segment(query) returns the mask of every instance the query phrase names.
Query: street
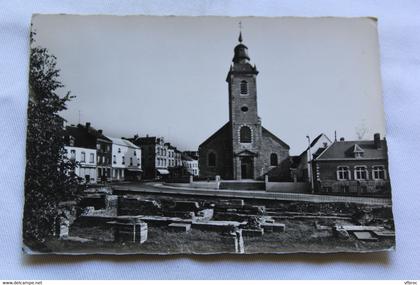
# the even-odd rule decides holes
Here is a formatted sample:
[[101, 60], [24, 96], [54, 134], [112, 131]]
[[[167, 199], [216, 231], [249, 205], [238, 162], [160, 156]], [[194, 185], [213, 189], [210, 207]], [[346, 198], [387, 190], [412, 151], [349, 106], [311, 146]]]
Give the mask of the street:
[[223, 190], [201, 189], [165, 185], [158, 182], [149, 182], [145, 183], [140, 183], [118, 184], [113, 185], [112, 187], [116, 193], [136, 194], [137, 193], [154, 193], [167, 194], [186, 195], [233, 198], [279, 200], [288, 201], [302, 201], [318, 203], [338, 202], [353, 203], [368, 205], [391, 205], [391, 199], [387, 198], [357, 197], [307, 194], [285, 193], [278, 193], [261, 191], [239, 190]]

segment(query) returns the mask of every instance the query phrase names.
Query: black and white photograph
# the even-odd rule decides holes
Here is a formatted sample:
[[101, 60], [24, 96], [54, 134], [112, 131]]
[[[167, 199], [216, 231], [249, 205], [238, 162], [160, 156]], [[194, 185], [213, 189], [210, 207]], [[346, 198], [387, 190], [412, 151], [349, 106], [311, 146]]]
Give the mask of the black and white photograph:
[[381, 76], [377, 20], [372, 17], [343, 18], [335, 17], [295, 17], [137, 16], [33, 14], [31, 24], [29, 62], [29, 91], [26, 146], [25, 201], [23, 219], [23, 251], [28, 254], [236, 254], [371, 252], [395, 250], [395, 233]]

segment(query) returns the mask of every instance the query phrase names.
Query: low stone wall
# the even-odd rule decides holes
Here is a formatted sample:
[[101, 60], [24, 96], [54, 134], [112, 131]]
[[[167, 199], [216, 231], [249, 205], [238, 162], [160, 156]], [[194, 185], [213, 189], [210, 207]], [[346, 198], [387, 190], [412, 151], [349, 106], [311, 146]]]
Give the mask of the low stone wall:
[[211, 189], [215, 190], [219, 189], [219, 186], [220, 182], [212, 181], [209, 182], [205, 181], [193, 181], [195, 182], [187, 183], [163, 183], [163, 185], [175, 187], [185, 188], [200, 189]]
[[193, 188], [210, 189], [219, 189], [219, 183], [221, 182], [216, 181], [212, 181], [208, 182], [204, 181], [195, 181], [191, 183], [189, 183], [189, 187]]
[[266, 182], [266, 191], [269, 192], [293, 193], [310, 193], [310, 186], [308, 183], [302, 182]]

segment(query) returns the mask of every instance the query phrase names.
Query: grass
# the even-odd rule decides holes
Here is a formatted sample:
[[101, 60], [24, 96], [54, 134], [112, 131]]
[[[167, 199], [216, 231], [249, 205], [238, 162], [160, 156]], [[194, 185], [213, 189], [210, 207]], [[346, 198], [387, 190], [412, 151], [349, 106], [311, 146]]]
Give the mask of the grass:
[[[392, 211], [389, 206], [367, 206], [348, 203], [320, 203], [276, 201], [269, 201], [255, 200], [252, 204], [265, 205], [269, 211], [280, 216], [275, 221], [286, 225], [286, 231], [282, 233], [272, 233], [266, 232], [262, 237], [244, 237], [245, 253], [280, 253], [303, 252], [337, 252], [386, 250], [394, 247], [396, 239], [381, 239], [375, 242], [358, 241], [352, 234], [349, 239], [340, 239], [334, 236], [332, 230], [316, 230], [314, 221], [316, 221], [321, 225], [332, 226], [336, 223], [344, 221], [337, 219], [328, 219], [280, 218], [281, 215], [297, 213], [298, 215], [311, 214], [318, 214], [326, 216], [341, 216], [352, 217], [357, 214], [362, 214], [366, 211], [370, 211], [377, 220], [378, 225], [387, 225], [393, 228]], [[186, 233], [168, 231], [168, 227], [160, 227], [148, 226], [148, 240], [144, 244], [126, 242], [126, 243], [113, 242], [113, 231], [107, 226], [84, 226], [75, 222], [70, 229], [70, 235], [91, 239], [92, 241], [82, 243], [68, 240], [51, 240], [46, 243], [49, 251], [72, 253], [106, 253], [129, 254], [185, 254], [194, 253], [203, 254], [226, 253], [234, 253], [234, 244], [231, 237], [217, 232], [202, 231], [195, 228]], [[143, 198], [159, 200], [164, 207], [172, 204], [174, 200], [166, 196], [146, 194]], [[218, 198], [205, 199], [194, 197], [182, 198], [185, 200], [197, 201], [202, 204], [218, 203]]]

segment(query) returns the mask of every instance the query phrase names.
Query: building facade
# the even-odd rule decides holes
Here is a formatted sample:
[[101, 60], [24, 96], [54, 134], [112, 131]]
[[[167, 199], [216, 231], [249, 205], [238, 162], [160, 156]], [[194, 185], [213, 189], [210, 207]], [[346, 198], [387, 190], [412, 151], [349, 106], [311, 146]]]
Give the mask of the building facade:
[[74, 146], [77, 147], [92, 149], [96, 149], [96, 182], [106, 182], [112, 180], [111, 173], [112, 143], [113, 142], [103, 135], [102, 130], [97, 130], [91, 126], [92, 125], [88, 122], [84, 125], [79, 124], [76, 126], [66, 126], [66, 132], [67, 136], [74, 139]]
[[[199, 146], [199, 161], [200, 177], [212, 177], [219, 175], [224, 179], [258, 179], [269, 173], [276, 173], [277, 179], [282, 180], [290, 180], [289, 159], [289, 146], [262, 126], [257, 107], [257, 90], [256, 86], [258, 71], [255, 65], [251, 65], [247, 47], [242, 42], [242, 34], [239, 38], [239, 44], [235, 47], [233, 60], [226, 79], [229, 91], [229, 121]], [[276, 167], [276, 172], [272, 171]]]
[[297, 161], [295, 172], [295, 180], [301, 182], [307, 182], [312, 184], [313, 180], [312, 172], [312, 158], [316, 157], [332, 143], [331, 141], [325, 134], [321, 133], [321, 134], [311, 141], [307, 149], [306, 149], [298, 156]]
[[106, 137], [112, 141], [112, 181], [137, 181], [141, 180], [141, 175], [142, 171], [141, 164], [141, 148], [127, 140], [118, 138], [110, 137]]
[[166, 176], [169, 174], [168, 165], [169, 167], [168, 147], [165, 143], [163, 137], [148, 137], [150, 136], [143, 137], [135, 136], [132, 138], [127, 139], [134, 144], [140, 147], [142, 152], [141, 161], [143, 172], [143, 177], [146, 179], [158, 179]]
[[314, 177], [316, 178], [315, 188], [316, 192], [323, 194], [338, 194], [360, 196], [379, 196], [386, 197], [391, 195], [388, 167], [387, 145], [385, 139], [381, 139], [379, 134], [374, 134], [374, 140], [360, 141], [346, 141], [343, 139], [334, 142], [321, 153], [318, 157], [313, 160]]
[[78, 164], [74, 170], [76, 175], [82, 179], [81, 182], [88, 184], [96, 184], [97, 180], [96, 171], [96, 149], [85, 148], [79, 147], [75, 147], [74, 144], [70, 142], [69, 145], [66, 145], [65, 148], [68, 159], [78, 162]]
[[199, 176], [198, 157], [196, 156], [190, 156], [191, 152], [183, 152], [182, 155], [182, 161], [184, 169], [187, 175], [198, 176]]

